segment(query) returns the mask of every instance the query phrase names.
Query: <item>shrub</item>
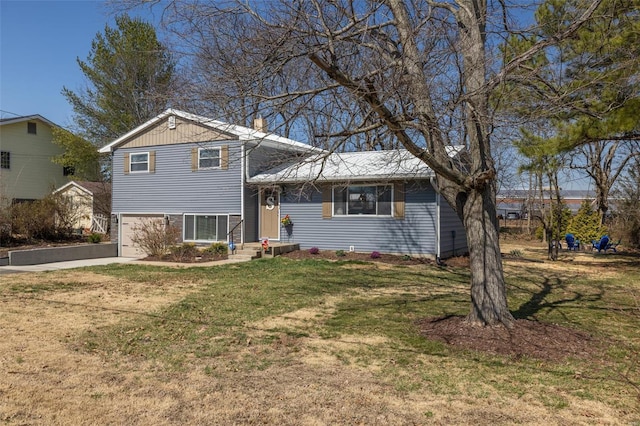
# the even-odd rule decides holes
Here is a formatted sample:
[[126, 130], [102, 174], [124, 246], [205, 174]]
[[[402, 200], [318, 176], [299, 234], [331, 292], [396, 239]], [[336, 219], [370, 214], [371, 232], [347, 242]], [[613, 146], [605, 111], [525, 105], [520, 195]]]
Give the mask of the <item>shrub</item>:
[[163, 220], [153, 219], [148, 219], [135, 227], [133, 235], [131, 239], [133, 243], [139, 246], [141, 250], [145, 252], [148, 256], [161, 257], [169, 252], [169, 247], [174, 246], [178, 241], [180, 234], [180, 230], [170, 225], [165, 225]]
[[92, 243], [96, 244], [101, 242], [102, 240], [102, 235], [94, 232], [95, 233], [92, 233], [87, 237], [89, 242]]
[[313, 247], [309, 249], [309, 253], [313, 255], [315, 255], [319, 254], [320, 251], [318, 247]]
[[220, 257], [228, 254], [228, 248], [227, 244], [220, 242], [215, 242], [205, 249], [204, 252], [217, 257]]
[[[6, 203], [6, 200], [0, 198], [0, 245], [7, 243], [11, 238], [11, 214], [10, 209]], [[7, 207], [4, 206], [7, 205]]]
[[373, 259], [379, 259], [381, 256], [381, 254], [377, 251], [373, 251], [370, 256]]
[[517, 249], [514, 249], [510, 251], [510, 254], [515, 257], [521, 257], [523, 256], [523, 252], [521, 250]]
[[58, 194], [49, 195], [43, 199], [29, 202], [18, 203], [9, 207], [10, 213], [11, 231], [14, 235], [18, 235], [27, 240], [39, 239], [46, 240], [56, 240], [68, 238], [72, 235], [72, 227], [77, 218], [77, 209], [72, 200]]
[[403, 254], [402, 260], [407, 261], [411, 261], [412, 259], [413, 258], [409, 255], [405, 254], [404, 256]]
[[576, 215], [572, 217], [567, 228], [567, 233], [572, 233], [575, 237], [577, 239], [584, 243], [594, 240], [599, 240], [601, 236], [605, 235], [607, 231], [605, 226], [601, 224], [601, 219], [599, 214], [592, 209], [589, 200], [584, 200]]
[[193, 261], [200, 253], [198, 249], [194, 243], [183, 243], [185, 244], [170, 246], [169, 250], [172, 260], [179, 262], [189, 261]]
[[346, 254], [344, 250], [337, 250], [335, 254], [337, 255], [335, 256], [342, 257], [346, 256]]

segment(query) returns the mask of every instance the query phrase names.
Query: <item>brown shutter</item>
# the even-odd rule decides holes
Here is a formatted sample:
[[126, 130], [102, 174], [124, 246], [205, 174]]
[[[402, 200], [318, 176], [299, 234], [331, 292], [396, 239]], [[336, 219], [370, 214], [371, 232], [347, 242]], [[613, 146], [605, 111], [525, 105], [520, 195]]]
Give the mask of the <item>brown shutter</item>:
[[221, 156], [220, 161], [220, 165], [221, 169], [226, 170], [228, 169], [229, 158], [229, 154], [228, 145], [223, 145], [222, 147], [221, 145], [220, 156]]
[[124, 156], [124, 173], [125, 175], [129, 174], [130, 170], [130, 155], [129, 153], [125, 153]]
[[394, 189], [393, 194], [394, 198], [393, 202], [394, 212], [394, 217], [398, 219], [403, 219], [405, 215], [405, 187], [404, 183], [400, 182], [396, 182], [394, 185]]
[[155, 165], [156, 155], [155, 151], [150, 151], [149, 154], [149, 173], [155, 173]]
[[330, 185], [327, 185], [322, 187], [322, 215], [323, 219], [328, 219], [332, 218], [332, 195], [331, 193], [332, 189]]
[[197, 171], [198, 169], [198, 148], [192, 148], [191, 151], [191, 165], [192, 171]]

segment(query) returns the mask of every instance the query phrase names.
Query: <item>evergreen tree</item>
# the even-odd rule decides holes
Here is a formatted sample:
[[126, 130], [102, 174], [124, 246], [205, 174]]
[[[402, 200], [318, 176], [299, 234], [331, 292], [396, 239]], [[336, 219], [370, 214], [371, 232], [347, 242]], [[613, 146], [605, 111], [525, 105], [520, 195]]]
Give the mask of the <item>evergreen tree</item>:
[[607, 231], [606, 227], [602, 225], [599, 214], [592, 209], [590, 200], [584, 200], [576, 215], [571, 218], [567, 227], [567, 233], [570, 233], [574, 235], [576, 239], [580, 240], [583, 245], [594, 240], [599, 240]]
[[65, 87], [62, 92], [72, 106], [75, 114], [76, 127], [83, 136], [97, 146], [103, 145], [118, 137], [150, 119], [166, 109], [174, 78], [175, 63], [166, 47], [158, 41], [154, 27], [149, 23], [124, 15], [116, 17], [117, 29], [106, 26], [103, 34], [98, 33], [92, 43], [91, 50], [86, 61], [76, 60], [88, 81], [88, 87], [77, 92]]

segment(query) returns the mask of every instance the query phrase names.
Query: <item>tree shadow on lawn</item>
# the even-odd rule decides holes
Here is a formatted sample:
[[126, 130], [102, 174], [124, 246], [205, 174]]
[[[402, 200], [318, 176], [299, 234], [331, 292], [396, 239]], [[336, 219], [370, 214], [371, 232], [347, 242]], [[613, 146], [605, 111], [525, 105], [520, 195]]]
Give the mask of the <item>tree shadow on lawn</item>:
[[[495, 326], [480, 327], [468, 323], [465, 317], [451, 315], [435, 318], [428, 318], [418, 321], [420, 332], [426, 337], [461, 349], [511, 357], [516, 359], [523, 358], [533, 358], [551, 361], [559, 361], [569, 358], [592, 358], [601, 354], [604, 346], [598, 339], [586, 332], [555, 324], [539, 321], [535, 317], [540, 311], [559, 311], [562, 306], [573, 305], [579, 302], [596, 302], [602, 299], [604, 291], [600, 287], [595, 294], [584, 294], [573, 291], [571, 295], [557, 300], [548, 300], [551, 293], [565, 294], [569, 291], [565, 282], [561, 279], [545, 277], [541, 284], [530, 282], [540, 289], [531, 293], [530, 286], [515, 286], [516, 291], [530, 294], [530, 298], [522, 303], [512, 313], [515, 319], [513, 327]], [[568, 323], [571, 320], [565, 317]]]

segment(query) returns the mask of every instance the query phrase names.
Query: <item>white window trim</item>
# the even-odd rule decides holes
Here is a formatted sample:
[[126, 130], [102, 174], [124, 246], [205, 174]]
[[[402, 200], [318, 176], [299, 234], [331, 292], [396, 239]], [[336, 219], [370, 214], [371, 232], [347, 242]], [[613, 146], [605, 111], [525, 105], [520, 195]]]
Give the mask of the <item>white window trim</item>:
[[[148, 152], [133, 152], [129, 154], [129, 173], [149, 173], [150, 163], [150, 152], [146, 151]], [[138, 170], [134, 171], [132, 167], [134, 163], [133, 161], [133, 157], [137, 155], [141, 155], [145, 153], [147, 157], [146, 164], [147, 165], [146, 170]], [[142, 162], [137, 162], [134, 164], [142, 164]]]
[[[394, 217], [395, 211], [395, 189], [393, 184], [359, 184], [355, 183], [344, 186], [339, 185], [333, 186], [331, 190], [332, 204], [331, 208], [332, 210], [332, 217], [345, 218], [390, 218]], [[347, 189], [354, 186], [363, 187], [389, 187], [391, 192], [391, 198], [390, 202], [391, 206], [391, 213], [382, 215], [378, 214], [349, 214], [346, 212], [343, 214], [335, 214], [335, 188], [343, 188]], [[345, 206], [348, 211], [348, 199]], [[377, 199], [376, 201], [376, 212], [377, 210]]]
[[[212, 147], [206, 148], [198, 148], [198, 170], [203, 170], [220, 169], [222, 164], [222, 151], [221, 147]], [[200, 166], [201, 156], [201, 152], [205, 150], [208, 151], [215, 150], [219, 151], [218, 152], [218, 164], [217, 166], [209, 167], [202, 167]]]
[[[228, 242], [228, 237], [230, 218], [231, 214], [199, 213], [184, 213], [182, 223], [182, 234], [183, 242], [203, 243], [224, 242]], [[194, 224], [193, 234], [195, 238], [196, 231], [195, 227], [196, 223], [195, 217], [200, 216], [215, 216], [217, 221], [219, 216], [226, 216], [227, 220], [227, 234], [223, 240], [218, 240], [186, 239], [186, 229], [185, 225], [187, 216], [194, 216], [193, 224]]]

